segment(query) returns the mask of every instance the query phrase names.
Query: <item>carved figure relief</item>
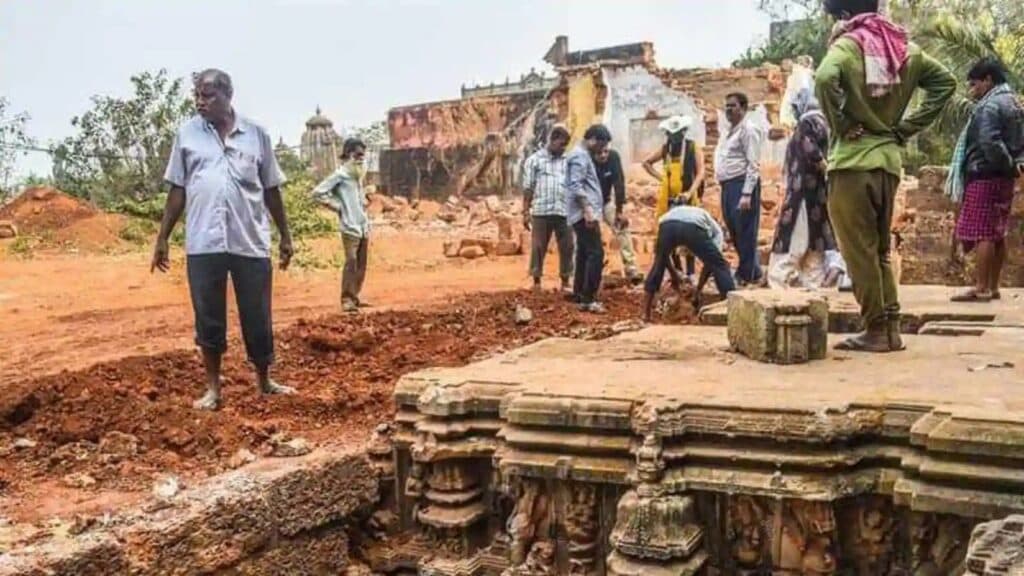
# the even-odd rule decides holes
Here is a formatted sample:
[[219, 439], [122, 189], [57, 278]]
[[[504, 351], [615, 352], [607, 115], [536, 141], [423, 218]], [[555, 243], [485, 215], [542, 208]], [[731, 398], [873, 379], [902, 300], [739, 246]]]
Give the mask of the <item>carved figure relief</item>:
[[413, 461], [411, 467], [409, 475], [406, 480], [405, 489], [405, 495], [412, 499], [417, 499], [423, 496], [425, 471], [423, 463]]
[[855, 505], [844, 510], [842, 523], [844, 527], [843, 556], [858, 576], [883, 576], [892, 573], [895, 565], [895, 553], [897, 521], [891, 502], [883, 497], [868, 496], [857, 501]]
[[471, 473], [469, 472], [465, 462], [456, 460], [446, 460], [432, 464], [430, 474], [428, 478], [428, 484], [432, 489], [448, 492], [467, 490], [475, 486], [476, 482]]
[[599, 526], [597, 503], [597, 490], [595, 485], [578, 483], [569, 487], [569, 501], [566, 507], [565, 527], [569, 542], [569, 554], [570, 560], [569, 573], [573, 575], [584, 575], [591, 574], [595, 564], [598, 550]]
[[729, 499], [729, 522], [728, 537], [731, 544], [732, 555], [739, 567], [751, 569], [761, 568], [765, 564], [768, 541], [768, 524], [770, 516], [761, 502], [751, 496], [739, 495]]
[[784, 502], [782, 510], [782, 526], [777, 549], [778, 553], [775, 564], [778, 569], [794, 571], [806, 575], [822, 575], [835, 574], [837, 567], [837, 561], [834, 551], [834, 534], [836, 525], [831, 503], [791, 500]]
[[546, 540], [551, 532], [551, 522], [552, 512], [549, 496], [544, 492], [540, 483], [532, 480], [523, 480], [520, 484], [518, 497], [514, 509], [508, 519], [506, 527], [510, 540], [510, 558], [512, 567], [526, 563], [528, 555], [533, 555], [532, 548], [536, 542]]
[[533, 544], [527, 557], [525, 563], [525, 572], [532, 576], [545, 575], [551, 575], [555, 574], [555, 545], [553, 541], [549, 540], [542, 540]]
[[911, 528], [912, 576], [937, 576], [956, 573], [957, 569], [963, 562], [965, 558], [971, 530], [971, 525], [964, 519], [952, 516], [918, 513], [913, 513], [910, 520]]

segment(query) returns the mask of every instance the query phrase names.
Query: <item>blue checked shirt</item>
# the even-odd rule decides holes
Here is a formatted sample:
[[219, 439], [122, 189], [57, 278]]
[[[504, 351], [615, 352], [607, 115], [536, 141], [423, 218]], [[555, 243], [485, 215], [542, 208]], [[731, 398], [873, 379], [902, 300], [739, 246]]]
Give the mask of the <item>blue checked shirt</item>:
[[552, 157], [547, 148], [542, 148], [529, 157], [523, 166], [522, 181], [522, 189], [532, 191], [531, 216], [561, 216], [567, 216], [565, 191], [566, 171], [566, 161], [564, 156], [556, 158]]

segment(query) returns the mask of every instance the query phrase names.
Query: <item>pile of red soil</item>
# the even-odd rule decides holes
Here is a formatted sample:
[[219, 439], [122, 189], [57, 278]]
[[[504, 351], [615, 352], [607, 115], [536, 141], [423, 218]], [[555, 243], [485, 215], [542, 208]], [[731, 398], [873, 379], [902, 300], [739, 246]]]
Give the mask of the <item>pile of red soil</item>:
[[[31, 483], [87, 474], [99, 488], [128, 489], [147, 488], [155, 475], [168, 472], [203, 475], [225, 470], [231, 457], [243, 446], [258, 454], [270, 452], [270, 438], [279, 431], [299, 435], [316, 443], [361, 441], [376, 424], [390, 419], [393, 412], [392, 390], [399, 376], [429, 366], [460, 366], [481, 357], [556, 335], [603, 337], [612, 334], [611, 325], [639, 314], [640, 296], [620, 289], [603, 293], [609, 313], [598, 316], [581, 314], [554, 292], [539, 294], [524, 292], [471, 295], [432, 310], [386, 312], [355, 317], [333, 316], [298, 323], [278, 333], [276, 378], [298, 390], [295, 396], [262, 398], [257, 393], [241, 346], [236, 340], [225, 358], [224, 409], [213, 414], [194, 411], [190, 404], [203, 390], [203, 370], [196, 352], [181, 351], [146, 357], [134, 357], [14, 384], [0, 391], [0, 493], [10, 495]], [[516, 325], [513, 314], [518, 303], [531, 308], [534, 318], [528, 325]], [[124, 455], [124, 435], [131, 435], [138, 444]], [[123, 446], [112, 453], [103, 446]], [[16, 439], [23, 439], [20, 448], [13, 448]]]
[[17, 198], [0, 209], [0, 220], [12, 220], [21, 234], [34, 235], [45, 235], [69, 227], [78, 222], [92, 217], [97, 214], [97, 210], [89, 204], [51, 187], [35, 187], [27, 190]]

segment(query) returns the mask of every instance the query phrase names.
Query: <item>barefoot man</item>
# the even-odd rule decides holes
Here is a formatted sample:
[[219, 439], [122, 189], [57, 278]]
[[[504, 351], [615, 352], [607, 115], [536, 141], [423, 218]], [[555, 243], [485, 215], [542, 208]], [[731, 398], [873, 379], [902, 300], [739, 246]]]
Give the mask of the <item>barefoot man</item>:
[[226, 348], [226, 292], [229, 273], [234, 287], [244, 342], [249, 360], [253, 363], [262, 394], [291, 394], [294, 390], [271, 381], [269, 371], [274, 359], [271, 307], [272, 278], [270, 217], [280, 230], [280, 269], [286, 269], [294, 252], [279, 187], [285, 181], [273, 152], [270, 137], [263, 128], [236, 114], [231, 104], [233, 89], [229, 75], [213, 68], [194, 76], [194, 96], [198, 114], [178, 128], [165, 176], [171, 186], [150, 269], [165, 272], [169, 269], [168, 239], [179, 218], [185, 211], [187, 272], [195, 319], [196, 342], [202, 351], [207, 380], [207, 392], [193, 406], [205, 410], [216, 410], [221, 404], [221, 360]]

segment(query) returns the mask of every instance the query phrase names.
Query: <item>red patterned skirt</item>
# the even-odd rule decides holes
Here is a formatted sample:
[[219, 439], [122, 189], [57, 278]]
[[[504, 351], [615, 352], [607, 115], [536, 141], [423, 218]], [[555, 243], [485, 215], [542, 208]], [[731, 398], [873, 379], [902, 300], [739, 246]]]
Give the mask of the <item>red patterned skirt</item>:
[[1015, 184], [1013, 179], [986, 179], [984, 180], [974, 180], [967, 183], [956, 227], [956, 238], [969, 248], [980, 241], [1000, 241], [1006, 237]]

